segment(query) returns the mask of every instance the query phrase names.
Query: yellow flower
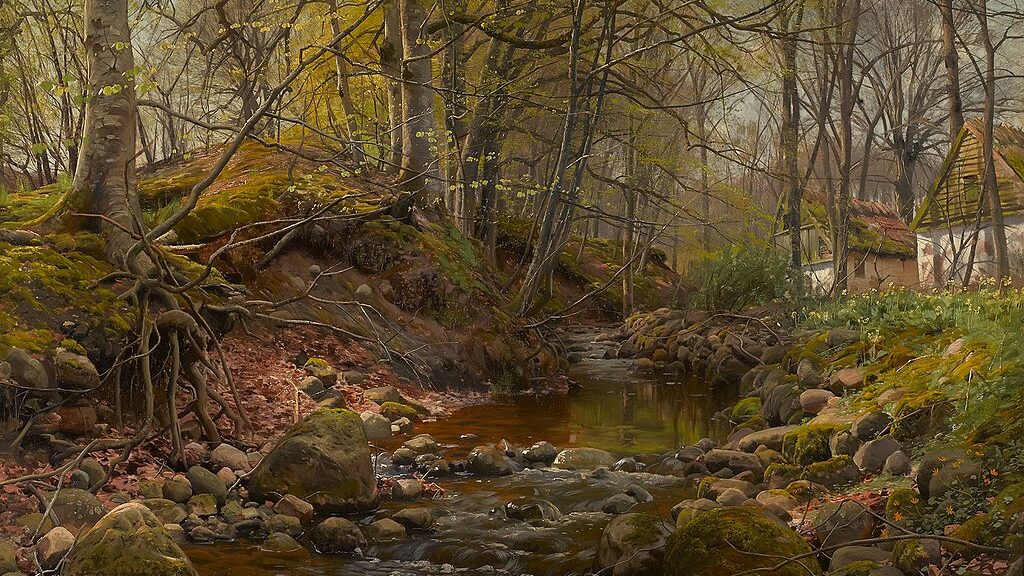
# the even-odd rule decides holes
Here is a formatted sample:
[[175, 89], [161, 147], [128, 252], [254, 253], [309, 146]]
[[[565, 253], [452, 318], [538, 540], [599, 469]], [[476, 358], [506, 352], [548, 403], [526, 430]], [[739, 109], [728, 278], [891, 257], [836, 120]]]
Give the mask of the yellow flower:
[[999, 474], [997, 469], [996, 468], [992, 468], [989, 472], [991, 476], [998, 476]]
[[897, 510], [894, 514], [894, 520], [897, 522], [902, 521], [903, 517], [902, 513], [898, 511]]
[[946, 512], [948, 515], [952, 515], [954, 514], [954, 510], [952, 505], [950, 503], [946, 508]]

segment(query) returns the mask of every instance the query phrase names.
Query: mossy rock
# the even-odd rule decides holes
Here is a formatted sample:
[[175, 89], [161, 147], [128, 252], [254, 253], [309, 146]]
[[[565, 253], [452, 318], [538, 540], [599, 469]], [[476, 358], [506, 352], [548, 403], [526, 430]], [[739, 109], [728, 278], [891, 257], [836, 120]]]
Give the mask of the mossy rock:
[[778, 486], [784, 486], [795, 480], [800, 479], [803, 471], [800, 467], [780, 462], [776, 462], [767, 466], [764, 473], [764, 479], [765, 481]]
[[[678, 528], [669, 540], [664, 565], [664, 575], [669, 576], [727, 576], [757, 570], [780, 576], [805, 576], [821, 574], [821, 570], [808, 545], [797, 533], [778, 520], [757, 509], [745, 507], [731, 507], [716, 509], [700, 513]], [[804, 554], [808, 556], [771, 571], [765, 569], [779, 565], [779, 557], [796, 557]]]
[[913, 526], [924, 512], [923, 500], [918, 492], [912, 489], [904, 488], [897, 488], [890, 493], [886, 502], [885, 513], [886, 519], [890, 522], [904, 526]]
[[872, 576], [878, 570], [882, 568], [882, 564], [869, 560], [860, 560], [846, 565], [841, 568], [834, 570], [828, 572], [828, 576]]
[[374, 509], [378, 501], [375, 476], [371, 462], [367, 441], [359, 415], [348, 409], [321, 409], [311, 414], [294, 426], [270, 452], [253, 473], [249, 488], [252, 493], [262, 496], [281, 496], [291, 494], [317, 506], [333, 511], [345, 511]]
[[768, 422], [762, 414], [757, 414], [738, 424], [733, 428], [736, 430], [747, 428], [756, 431], [767, 429], [769, 426]]
[[857, 482], [860, 478], [860, 473], [850, 456], [843, 455], [834, 457], [828, 460], [812, 464], [804, 468], [802, 478], [826, 486], [835, 486], [851, 484]]
[[826, 461], [833, 457], [830, 446], [830, 440], [833, 435], [846, 427], [835, 424], [809, 424], [800, 427], [786, 434], [783, 443], [783, 453], [789, 462], [797, 465], [804, 466]]
[[183, 552], [173, 540], [153, 513], [139, 502], [130, 502], [116, 508], [105, 516], [78, 540], [66, 558], [62, 574], [66, 576], [137, 576], [143, 574], [150, 576], [196, 576], [197, 572]]
[[392, 422], [404, 417], [414, 421], [419, 419], [418, 411], [412, 407], [401, 403], [391, 402], [386, 402], [380, 406], [380, 413]]
[[[953, 530], [949, 537], [985, 546], [1000, 546], [1003, 535], [1004, 526], [997, 528], [996, 518], [991, 513], [981, 513], [972, 517]], [[970, 552], [972, 547], [953, 543], [947, 543], [945, 547], [954, 552]]]
[[737, 423], [743, 422], [760, 415], [761, 409], [761, 398], [754, 396], [740, 399], [733, 407], [730, 418], [732, 422]]

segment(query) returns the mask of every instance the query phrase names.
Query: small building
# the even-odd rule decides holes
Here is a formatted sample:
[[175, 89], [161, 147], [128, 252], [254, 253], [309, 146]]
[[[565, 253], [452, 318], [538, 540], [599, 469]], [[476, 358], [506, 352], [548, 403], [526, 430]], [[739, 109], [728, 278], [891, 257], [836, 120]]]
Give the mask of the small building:
[[[891, 286], [902, 287], [915, 287], [919, 285], [914, 236], [900, 217], [895, 208], [882, 203], [852, 199], [851, 203], [847, 263], [847, 289], [851, 295]], [[830, 293], [835, 282], [830, 227], [824, 200], [806, 193], [803, 204], [801, 234], [803, 268], [811, 293]], [[782, 250], [788, 252], [790, 244], [788, 231], [784, 226], [778, 226], [773, 241]]]
[[[990, 204], [982, 195], [982, 182], [984, 170], [983, 143], [983, 124], [979, 121], [973, 120], [966, 123], [951, 147], [943, 165], [910, 226], [917, 236], [919, 273], [923, 283], [934, 286], [942, 286], [949, 282], [962, 283], [969, 275], [972, 280], [994, 275], [996, 267], [994, 243], [991, 229]], [[995, 128], [993, 135], [995, 172], [1002, 206], [1012, 271], [1020, 276], [1024, 263], [1024, 130], [1003, 125]]]

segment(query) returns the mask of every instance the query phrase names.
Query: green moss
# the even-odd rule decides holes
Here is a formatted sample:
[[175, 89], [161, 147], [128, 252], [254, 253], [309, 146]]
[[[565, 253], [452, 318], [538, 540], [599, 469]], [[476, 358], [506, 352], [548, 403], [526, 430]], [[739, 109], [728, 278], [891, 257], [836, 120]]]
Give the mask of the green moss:
[[869, 560], [860, 560], [851, 563], [837, 570], [829, 571], [828, 576], [870, 576], [872, 572], [882, 567], [879, 563]]
[[416, 409], [410, 406], [404, 404], [393, 402], [386, 402], [381, 405], [381, 414], [390, 420], [394, 421], [400, 418], [405, 417], [415, 421], [418, 417], [418, 413]]
[[889, 495], [886, 502], [885, 513], [886, 519], [891, 522], [906, 526], [914, 526], [923, 512], [923, 504], [921, 496], [916, 490], [901, 488], [892, 491]]
[[767, 569], [778, 564], [778, 557], [794, 557], [807, 554], [806, 558], [770, 572], [778, 576], [804, 576], [820, 574], [821, 570], [808, 545], [797, 533], [777, 520], [756, 509], [744, 507], [714, 509], [698, 514], [677, 529], [670, 538], [666, 551], [664, 570], [665, 576], [724, 576]]
[[624, 544], [637, 548], [650, 545], [659, 541], [663, 535], [662, 528], [662, 520], [656, 516], [645, 514], [632, 514], [627, 522], [633, 529], [624, 540]]
[[[999, 546], [1004, 530], [999, 530], [993, 514], [981, 513], [972, 517], [955, 528], [949, 536], [953, 538], [985, 546]], [[968, 552], [970, 548], [960, 544], [949, 543], [946, 548], [958, 552]]]
[[738, 401], [733, 407], [730, 418], [732, 422], [737, 423], [746, 421], [756, 416], [760, 416], [761, 410], [761, 399], [756, 396], [751, 396]]
[[805, 467], [801, 478], [823, 484], [831, 484], [836, 480], [836, 476], [847, 469], [853, 463], [852, 458], [846, 455], [840, 455], [824, 461], [815, 463]]
[[800, 479], [802, 470], [800, 467], [788, 464], [777, 462], [766, 467], [764, 474], [764, 479], [767, 481], [776, 476], [789, 481]]
[[783, 441], [783, 453], [789, 462], [801, 466], [805, 466], [828, 460], [832, 457], [830, 446], [830, 437], [846, 427], [836, 424], [808, 424], [791, 431], [786, 434]]

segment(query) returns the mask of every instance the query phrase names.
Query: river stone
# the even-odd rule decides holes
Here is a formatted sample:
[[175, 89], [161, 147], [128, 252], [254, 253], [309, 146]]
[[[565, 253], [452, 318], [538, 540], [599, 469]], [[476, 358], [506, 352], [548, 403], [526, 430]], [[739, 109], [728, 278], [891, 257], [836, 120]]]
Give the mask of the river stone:
[[828, 333], [826, 339], [827, 347], [834, 348], [844, 345], [858, 342], [860, 338], [860, 332], [856, 330], [841, 328], [831, 328]]
[[57, 567], [74, 544], [75, 538], [73, 534], [65, 528], [59, 526], [47, 532], [38, 542], [35, 549], [35, 554], [42, 568], [48, 570], [52, 570]]
[[301, 544], [291, 536], [282, 532], [273, 532], [260, 545], [260, 550], [275, 553], [286, 553], [295, 552], [303, 549]]
[[3, 539], [0, 539], [0, 574], [5, 574], [18, 571], [16, 551], [15, 547], [9, 542]]
[[583, 448], [571, 448], [565, 449], [558, 453], [553, 462], [553, 467], [568, 470], [594, 469], [600, 466], [611, 467], [616, 461], [615, 457], [609, 452], [594, 448], [581, 447]]
[[178, 474], [173, 477], [165, 481], [162, 487], [162, 491], [163, 497], [176, 503], [182, 503], [186, 502], [191, 498], [193, 494], [191, 485], [188, 479], [184, 475]]
[[829, 502], [819, 508], [811, 523], [811, 527], [822, 547], [840, 546], [853, 541], [862, 540], [870, 537], [876, 525], [876, 519], [864, 505], [856, 501], [848, 500], [840, 502]]
[[831, 399], [835, 397], [835, 394], [828, 390], [818, 389], [810, 389], [804, 391], [800, 394], [799, 401], [802, 409], [809, 414], [815, 415], [821, 412], [828, 404]]
[[312, 518], [314, 506], [292, 494], [285, 494], [273, 507], [275, 513], [296, 517], [305, 522]]
[[406, 417], [401, 417], [394, 421], [391, 426], [392, 434], [396, 433], [396, 427], [397, 429], [397, 433], [408, 434], [413, 431], [414, 427], [413, 421]]
[[303, 368], [308, 375], [315, 377], [320, 380], [325, 387], [333, 387], [337, 382], [337, 373], [336, 369], [324, 360], [319, 358], [311, 358], [304, 364]]
[[902, 446], [900, 442], [891, 437], [887, 436], [878, 439], [865, 442], [858, 450], [854, 456], [853, 461], [863, 472], [870, 473], [876, 473], [880, 471], [885, 463], [889, 456], [900, 450]]
[[701, 487], [704, 492], [699, 496], [715, 499], [726, 490], [731, 489], [737, 489], [749, 498], [755, 496], [759, 491], [757, 486], [750, 482], [742, 480], [712, 478], [701, 483]]
[[392, 515], [391, 518], [408, 529], [421, 530], [428, 530], [434, 523], [433, 515], [429, 509], [425, 508], [405, 508]]
[[745, 471], [749, 470], [757, 476], [762, 477], [764, 469], [760, 459], [757, 455], [739, 451], [718, 449], [714, 449], [705, 454], [704, 463], [712, 473], [714, 473], [727, 468], [735, 472]]
[[190, 498], [187, 506], [190, 513], [201, 517], [212, 516], [218, 513], [217, 499], [211, 494], [206, 493], [204, 494], [198, 494]]
[[65, 350], [57, 351], [54, 360], [54, 366], [56, 386], [63, 389], [70, 389], [84, 391], [96, 388], [100, 382], [100, 375], [91, 361], [85, 356]]
[[773, 506], [778, 507], [784, 510], [791, 510], [799, 507], [799, 502], [790, 493], [785, 490], [777, 489], [772, 490], [766, 490], [759, 493], [756, 497], [757, 502], [765, 506]]
[[230, 468], [226, 467], [221, 467], [216, 473], [217, 477], [222, 481], [229, 490], [238, 480], [238, 476]]
[[716, 499], [717, 502], [725, 506], [740, 506], [748, 499], [747, 495], [735, 488], [728, 488], [720, 493]]
[[790, 423], [794, 417], [803, 415], [803, 410], [800, 405], [799, 397], [802, 392], [801, 388], [795, 384], [783, 383], [772, 388], [764, 395], [761, 411], [762, 415], [770, 425], [784, 425]]
[[308, 375], [303, 378], [296, 386], [298, 390], [315, 401], [321, 399], [327, 390], [322, 381], [318, 378], [314, 376]]
[[303, 533], [302, 522], [298, 517], [284, 514], [275, 514], [267, 521], [267, 528], [273, 532], [283, 532], [295, 537], [299, 536]]
[[391, 422], [381, 414], [370, 411], [365, 411], [360, 414], [360, 419], [362, 420], [367, 439], [370, 441], [384, 440], [392, 437]]
[[369, 539], [376, 542], [405, 539], [407, 536], [405, 527], [390, 518], [384, 518], [371, 523], [364, 528], [364, 532]]
[[437, 454], [439, 450], [438, 444], [433, 437], [428, 434], [420, 434], [404, 442], [402, 446], [410, 450], [416, 455], [429, 454]]
[[523, 458], [529, 462], [539, 462], [549, 464], [554, 461], [557, 454], [557, 449], [551, 444], [545, 441], [541, 441], [534, 444], [523, 452]]
[[25, 351], [13, 346], [7, 354], [6, 361], [10, 367], [10, 374], [12, 379], [21, 386], [38, 390], [47, 390], [51, 387], [49, 378], [42, 364]]
[[892, 417], [886, 413], [881, 411], [877, 411], [863, 415], [854, 422], [851, 428], [851, 433], [858, 438], [865, 441], [871, 440], [879, 436], [892, 422]]
[[241, 450], [227, 443], [221, 443], [210, 452], [210, 460], [216, 469], [226, 467], [234, 471], [240, 471], [244, 472], [249, 471], [251, 467], [247, 454]]
[[55, 493], [51, 492], [46, 494], [47, 503], [52, 503], [52, 512], [59, 520], [61, 525], [73, 534], [78, 534], [85, 528], [90, 527], [102, 518], [107, 511], [104, 505], [96, 496], [85, 490], [70, 488], [65, 488]]
[[4, 242], [16, 246], [27, 246], [40, 245], [42, 242], [42, 237], [37, 233], [32, 230], [20, 229], [4, 229], [0, 230], [0, 242]]
[[380, 405], [388, 402], [405, 403], [405, 399], [395, 387], [388, 386], [373, 388], [362, 391], [364, 399], [374, 402]]
[[249, 489], [254, 495], [291, 494], [304, 499], [315, 506], [321, 506], [336, 510], [367, 510], [375, 508], [378, 501], [375, 476], [361, 419], [355, 412], [343, 409], [322, 409], [314, 412], [293, 427], [265, 458], [262, 464], [252, 475]]
[[612, 514], [616, 515], [628, 512], [639, 503], [637, 499], [627, 494], [615, 494], [606, 499], [602, 504], [601, 511], [607, 514]]
[[882, 473], [894, 476], [906, 476], [910, 474], [912, 470], [911, 460], [901, 449], [889, 455], [882, 468]]
[[84, 472], [89, 476], [90, 482], [90, 486], [96, 484], [104, 478], [106, 471], [104, 467], [95, 458], [87, 458], [79, 462], [78, 469]]
[[504, 507], [506, 517], [510, 519], [524, 521], [549, 520], [556, 520], [562, 516], [560, 510], [552, 503], [543, 499], [532, 497], [520, 497], [506, 503]]
[[185, 475], [191, 484], [193, 494], [212, 494], [218, 503], [222, 503], [226, 500], [227, 492], [227, 488], [222, 480], [214, 473], [200, 466], [191, 466]]
[[842, 430], [833, 435], [830, 439], [829, 443], [831, 453], [835, 456], [854, 456], [863, 443], [860, 439], [855, 436], [849, 430]]
[[423, 489], [422, 484], [418, 479], [411, 478], [409, 479], [400, 479], [394, 482], [392, 486], [392, 498], [397, 499], [415, 499], [421, 494]]
[[645, 514], [625, 514], [612, 519], [603, 531], [598, 546], [593, 572], [610, 576], [661, 576], [665, 548], [665, 542], [668, 532], [660, 518]]
[[[663, 575], [668, 576], [716, 576], [761, 571], [777, 576], [815, 576], [822, 572], [807, 543], [786, 524], [756, 508], [744, 506], [720, 508], [699, 513], [678, 527], [669, 539], [665, 557]], [[799, 557], [804, 559], [772, 570], [779, 562], [780, 557]]]
[[352, 552], [357, 548], [365, 547], [366, 541], [362, 533], [354, 523], [344, 518], [336, 517], [331, 517], [318, 524], [311, 532], [311, 539], [318, 551], [323, 554], [329, 554], [348, 553]]
[[513, 460], [508, 457], [505, 452], [492, 445], [485, 445], [483, 446], [478, 446], [471, 451], [468, 457], [468, 462], [467, 466], [469, 471], [474, 474], [494, 476], [499, 476], [508, 475], [514, 473], [518, 468]]
[[417, 456], [412, 450], [403, 447], [397, 449], [392, 455], [392, 462], [397, 466], [404, 466], [414, 464], [416, 460]]
[[879, 548], [864, 546], [846, 546], [834, 551], [829, 564], [829, 570], [831, 571], [840, 569], [856, 562], [868, 561], [878, 563], [888, 562], [890, 558], [890, 552]]
[[150, 479], [144, 479], [139, 481], [137, 488], [138, 493], [142, 498], [151, 499], [158, 499], [163, 498], [162, 487], [158, 481]]
[[865, 375], [862, 369], [856, 368], [843, 368], [832, 375], [829, 386], [838, 392], [840, 392], [844, 389], [854, 390], [862, 388], [865, 383]]
[[722, 507], [722, 505], [712, 500], [704, 498], [698, 499], [689, 499], [679, 502], [670, 509], [670, 515], [677, 525], [681, 525], [687, 522], [698, 513]]
[[195, 568], [149, 509], [137, 502], [131, 502], [117, 507], [105, 516], [91, 529], [82, 536], [67, 557], [62, 575], [67, 576], [160, 576], [198, 576]]
[[80, 470], [73, 470], [71, 473], [65, 485], [69, 488], [88, 490], [90, 486], [90, 482], [88, 474]]
[[781, 451], [783, 447], [783, 442], [786, 434], [800, 427], [795, 425], [781, 426], [753, 432], [740, 439], [738, 443], [738, 448], [744, 452], [753, 453], [761, 445], [776, 451]]

